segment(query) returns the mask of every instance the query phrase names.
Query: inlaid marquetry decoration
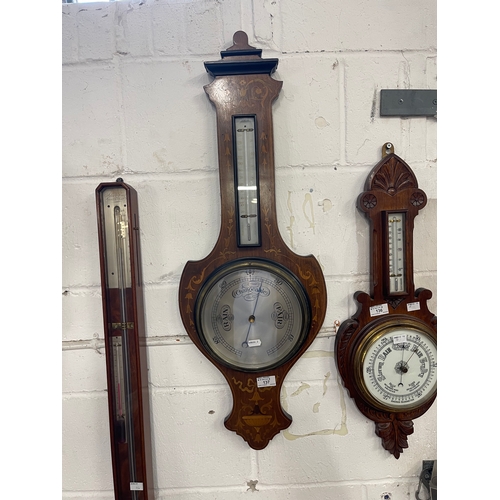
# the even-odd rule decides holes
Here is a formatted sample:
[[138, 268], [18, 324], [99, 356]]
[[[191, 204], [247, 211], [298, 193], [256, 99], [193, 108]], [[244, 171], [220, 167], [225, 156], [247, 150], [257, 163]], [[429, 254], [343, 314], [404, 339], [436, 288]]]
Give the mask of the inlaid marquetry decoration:
[[217, 126], [221, 212], [221, 225], [218, 239], [211, 253], [201, 261], [188, 261], [181, 276], [179, 291], [179, 304], [182, 321], [192, 342], [223, 374], [231, 390], [234, 407], [224, 421], [226, 428], [238, 434], [253, 448], [259, 450], [265, 448], [273, 437], [291, 425], [292, 419], [283, 409], [280, 402], [281, 387], [288, 371], [311, 344], [323, 323], [326, 309], [326, 290], [324, 278], [318, 262], [313, 256], [300, 256], [291, 251], [279, 235], [276, 214], [272, 105], [278, 96], [283, 83], [270, 77], [278, 65], [278, 59], [261, 59], [261, 50], [249, 45], [247, 35], [240, 30], [234, 34], [232, 46], [221, 53], [221, 60], [205, 63], [206, 70], [214, 79], [203, 88], [215, 107]]
[[342, 323], [337, 334], [335, 346], [337, 366], [346, 388], [361, 412], [375, 423], [375, 434], [381, 438], [383, 447], [397, 458], [408, 446], [408, 436], [414, 432], [413, 420], [427, 412], [437, 397], [437, 317], [427, 309], [427, 301], [433, 296], [430, 290], [414, 287], [413, 250], [414, 219], [427, 203], [427, 196], [418, 186], [416, 176], [408, 165], [395, 153], [392, 143], [385, 143], [382, 149], [382, 159], [371, 171], [366, 181], [365, 190], [358, 197], [357, 206], [370, 222], [371, 279], [370, 294], [359, 291], [353, 295], [358, 307], [355, 315]]

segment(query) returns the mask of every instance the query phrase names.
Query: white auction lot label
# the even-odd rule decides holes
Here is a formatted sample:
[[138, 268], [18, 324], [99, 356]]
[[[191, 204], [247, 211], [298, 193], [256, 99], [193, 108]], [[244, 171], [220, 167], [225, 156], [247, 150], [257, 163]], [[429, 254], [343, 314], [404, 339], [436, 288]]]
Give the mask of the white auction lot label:
[[257, 385], [259, 388], [263, 387], [267, 387], [276, 386], [276, 380], [275, 376], [268, 376], [264, 377], [261, 377], [257, 378]]
[[407, 312], [414, 311], [420, 310], [420, 302], [413, 302], [407, 304]]
[[372, 317], [377, 316], [384, 315], [389, 313], [388, 306], [388, 304], [383, 304], [379, 305], [370, 307], [370, 316]]

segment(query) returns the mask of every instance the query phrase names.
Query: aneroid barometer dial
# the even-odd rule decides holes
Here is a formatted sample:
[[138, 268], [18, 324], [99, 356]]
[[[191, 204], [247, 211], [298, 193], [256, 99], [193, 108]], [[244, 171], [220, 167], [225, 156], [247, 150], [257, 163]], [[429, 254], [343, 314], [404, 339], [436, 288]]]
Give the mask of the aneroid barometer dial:
[[375, 422], [375, 432], [382, 440], [383, 447], [398, 458], [408, 444], [407, 436], [414, 432], [412, 419], [419, 417], [429, 409], [437, 396], [437, 317], [427, 309], [427, 301], [433, 296], [430, 291], [422, 288], [415, 290], [413, 280], [413, 220], [427, 202], [426, 194], [419, 189], [416, 177], [408, 165], [395, 154], [392, 144], [386, 143], [382, 148], [383, 158], [371, 171], [366, 182], [365, 191], [359, 195], [357, 205], [371, 223], [371, 293], [357, 292], [354, 296], [359, 308], [352, 318], [343, 322], [338, 332], [335, 345], [337, 366], [346, 388], [361, 412]]
[[394, 320], [373, 330], [363, 340], [359, 348], [361, 362], [359, 366], [361, 386], [365, 392], [366, 397], [375, 404], [383, 406], [389, 410], [397, 409], [406, 410], [416, 408], [434, 396], [437, 382], [437, 348], [433, 333], [424, 329], [424, 325], [412, 322], [407, 318], [401, 318], [397, 324]]
[[278, 59], [261, 59], [261, 50], [248, 45], [248, 36], [240, 30], [234, 34], [232, 47], [221, 52], [222, 60], [204, 63], [213, 80], [204, 89], [216, 109], [221, 206], [221, 228], [218, 240], [212, 252], [201, 261], [188, 261], [181, 276], [179, 291], [179, 306], [183, 323], [191, 340], [225, 377], [233, 397], [233, 408], [223, 423], [226, 428], [237, 433], [254, 449], [263, 449], [276, 434], [290, 426], [292, 419], [281, 407], [280, 392], [286, 374], [312, 342], [321, 327], [326, 309], [326, 287], [319, 263], [313, 256], [300, 256], [292, 252], [280, 237], [276, 216], [272, 113], [272, 103], [278, 96], [283, 83], [270, 77], [278, 65]]
[[296, 352], [301, 345], [309, 329], [310, 323], [310, 308], [308, 299], [301, 284], [294, 275], [285, 268], [270, 262], [256, 259], [256, 260], [235, 261], [217, 270], [206, 282], [199, 295], [196, 310], [196, 322], [203, 342], [215, 357], [222, 363], [237, 369], [259, 371], [277, 366]]

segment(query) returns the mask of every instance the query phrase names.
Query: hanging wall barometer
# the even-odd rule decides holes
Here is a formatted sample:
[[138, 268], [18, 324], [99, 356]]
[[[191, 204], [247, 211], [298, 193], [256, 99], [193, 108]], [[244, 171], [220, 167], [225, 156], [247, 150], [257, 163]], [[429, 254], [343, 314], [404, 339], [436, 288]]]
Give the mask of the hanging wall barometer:
[[427, 309], [427, 301], [433, 296], [429, 290], [421, 288], [415, 290], [413, 272], [413, 235], [414, 219], [427, 202], [426, 194], [418, 187], [417, 179], [408, 165], [394, 153], [392, 144], [386, 143], [383, 147], [383, 158], [373, 169], [367, 179], [364, 192], [358, 197], [357, 205], [371, 223], [371, 293], [357, 292], [354, 297], [359, 307], [356, 314], [340, 326], [335, 343], [337, 365], [345, 386], [361, 412], [375, 423], [375, 432], [382, 440], [383, 447], [398, 458], [408, 444], [407, 436], [413, 433], [413, 420], [426, 412], [435, 400], [437, 393], [437, 317]]
[[140, 266], [139, 227], [137, 192], [118, 178], [116, 182], [100, 184], [96, 190], [104, 326], [111, 450], [115, 496], [115, 500], [153, 500], [153, 484], [147, 367], [144, 314]]
[[179, 303], [182, 320], [190, 338], [199, 349], [223, 374], [232, 391], [233, 408], [224, 425], [239, 435], [254, 449], [263, 449], [276, 434], [290, 425], [292, 420], [280, 405], [280, 391], [286, 374], [315, 338], [322, 324], [326, 308], [326, 289], [323, 274], [314, 256], [299, 256], [291, 251], [280, 236], [276, 219], [272, 111], [272, 104], [278, 95], [283, 83], [270, 77], [278, 65], [278, 59], [261, 59], [261, 50], [249, 46], [246, 33], [239, 31], [234, 34], [233, 46], [221, 53], [222, 60], [205, 63], [206, 70], [215, 79], [204, 89], [216, 108], [221, 206], [221, 227], [218, 240], [212, 252], [201, 261], [189, 261], [183, 270], [179, 291]]

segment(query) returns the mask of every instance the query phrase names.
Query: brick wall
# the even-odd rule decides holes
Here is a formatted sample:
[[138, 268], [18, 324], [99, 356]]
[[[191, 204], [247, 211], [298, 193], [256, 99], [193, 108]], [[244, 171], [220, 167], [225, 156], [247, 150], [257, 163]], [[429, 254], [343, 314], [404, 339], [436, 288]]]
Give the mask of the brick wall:
[[[388, 495], [393, 500], [413, 499], [423, 459], [436, 459], [436, 405], [415, 422], [415, 433], [409, 437], [409, 447], [398, 460], [382, 449], [371, 422], [364, 418], [342, 388], [333, 359], [334, 321], [343, 321], [355, 313], [354, 291], [369, 291], [369, 225], [354, 206], [369, 171], [379, 160], [382, 145], [389, 140], [414, 171], [430, 201], [415, 221], [415, 285], [434, 291], [428, 308], [437, 314], [436, 259], [436, 120], [432, 118], [379, 118], [379, 92], [385, 88], [436, 88], [436, 6], [434, 0], [373, 2], [302, 0], [261, 1], [212, 0], [184, 1], [148, 0], [110, 3], [69, 4], [62, 7], [63, 76], [63, 498], [113, 498], [94, 188], [100, 183], [121, 177], [138, 191], [146, 313], [154, 450], [156, 499], [203, 500], [232, 500], [256, 493], [269, 500], [300, 499], [378, 500]], [[314, 254], [323, 267], [328, 290], [328, 307], [325, 322], [317, 339], [289, 373], [282, 392], [282, 404], [294, 418], [290, 428], [274, 438], [265, 450], [254, 451], [237, 435], [224, 429], [223, 422], [231, 407], [231, 394], [221, 374], [198, 352], [185, 333], [178, 310], [178, 284], [185, 261], [203, 259], [212, 249], [218, 236], [220, 213], [214, 109], [202, 89], [211, 79], [202, 62], [219, 59], [221, 50], [231, 46], [234, 31], [247, 31], [250, 44], [263, 49], [263, 58], [279, 57], [278, 71], [272, 76], [284, 84], [274, 108], [277, 216], [282, 237], [296, 254]]]

